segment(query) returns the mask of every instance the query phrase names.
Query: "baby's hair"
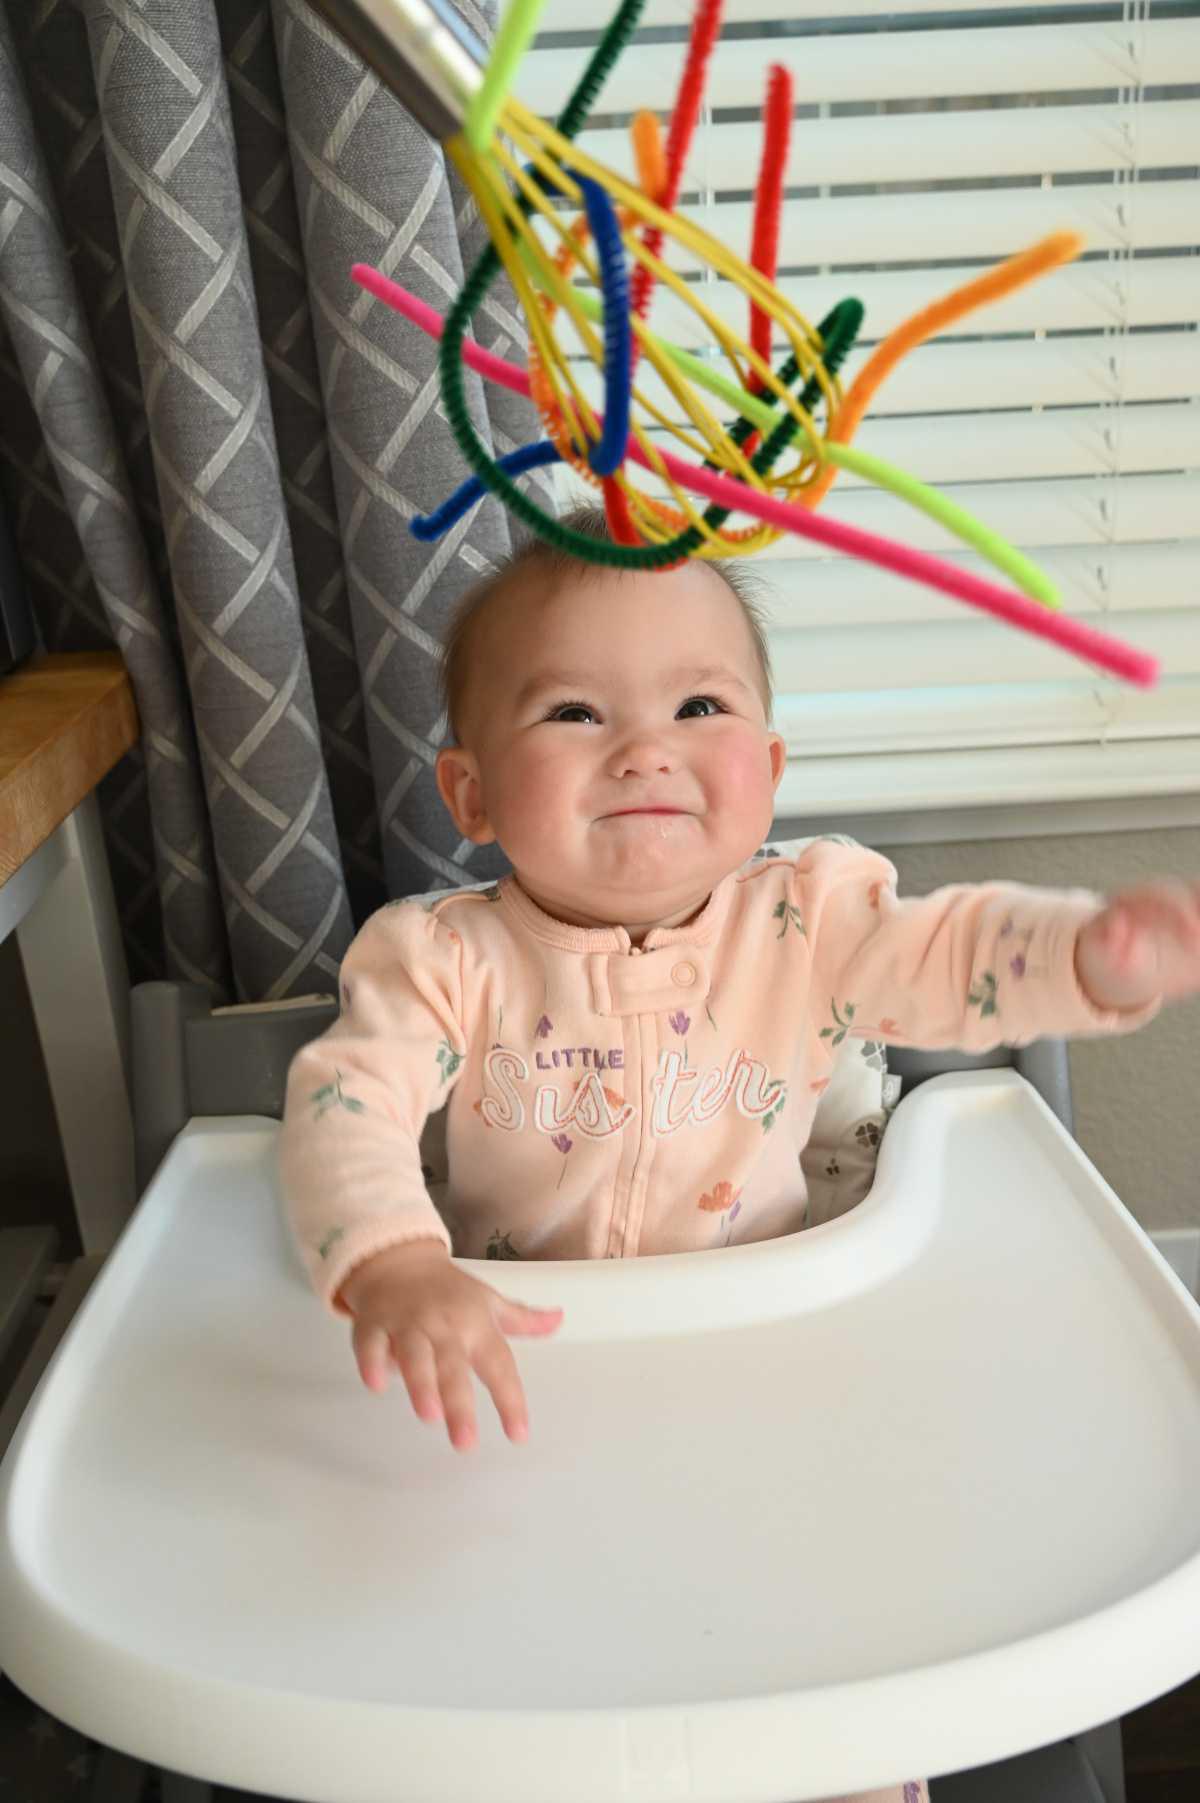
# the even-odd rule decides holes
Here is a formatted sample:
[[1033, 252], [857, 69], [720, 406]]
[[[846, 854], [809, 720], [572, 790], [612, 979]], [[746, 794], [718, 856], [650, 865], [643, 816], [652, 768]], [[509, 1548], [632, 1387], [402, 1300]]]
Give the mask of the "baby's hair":
[[[472, 586], [455, 605], [446, 634], [440, 668], [443, 701], [452, 733], [456, 736], [469, 677], [471, 643], [478, 620], [491, 600], [521, 571], [542, 570], [553, 580], [569, 574], [583, 580], [614, 572], [586, 562], [532, 534], [517, 542], [491, 573]], [[706, 562], [709, 569], [723, 581], [738, 603], [750, 633], [766, 712], [770, 715], [773, 682], [763, 606], [756, 593], [757, 577], [742, 560], [719, 559]], [[604, 510], [598, 503], [582, 502], [560, 516], [562, 526], [598, 542], [612, 542]]]

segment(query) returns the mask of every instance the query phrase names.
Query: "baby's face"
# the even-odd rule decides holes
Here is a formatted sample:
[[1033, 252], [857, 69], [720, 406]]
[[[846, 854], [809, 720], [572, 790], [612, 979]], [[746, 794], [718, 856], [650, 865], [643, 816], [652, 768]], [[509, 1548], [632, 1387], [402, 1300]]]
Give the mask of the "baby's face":
[[583, 925], [621, 923], [634, 932], [686, 920], [706, 899], [716, 883], [745, 860], [768, 835], [785, 755], [782, 739], [770, 731], [750, 631], [734, 596], [715, 572], [693, 561], [668, 574], [622, 575], [605, 571], [551, 585], [537, 571], [519, 575], [479, 622], [461, 748], [441, 754], [438, 780], [462, 831], [480, 842], [498, 840], [527, 892], [552, 915]]

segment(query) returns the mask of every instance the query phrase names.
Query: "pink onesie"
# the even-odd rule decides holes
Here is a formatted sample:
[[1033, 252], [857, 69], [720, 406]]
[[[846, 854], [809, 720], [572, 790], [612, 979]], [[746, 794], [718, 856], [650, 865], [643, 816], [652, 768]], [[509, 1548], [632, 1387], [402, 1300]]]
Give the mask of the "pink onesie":
[[[510, 877], [490, 890], [387, 906], [366, 923], [343, 961], [340, 1019], [296, 1057], [290, 1072], [280, 1158], [294, 1232], [318, 1293], [333, 1306], [351, 1268], [386, 1247], [422, 1236], [442, 1239], [461, 1256], [503, 1258], [621, 1257], [705, 1249], [788, 1234], [805, 1225], [806, 1195], [798, 1158], [838, 1048], [846, 1037], [973, 1051], [1047, 1035], [1116, 1031], [1142, 1025], [1155, 1007], [1118, 1015], [1096, 1009], [1080, 991], [1073, 966], [1076, 931], [1100, 906], [1097, 896], [1000, 884], [949, 887], [923, 898], [897, 899], [894, 869], [884, 857], [841, 840], [815, 840], [757, 857], [721, 882], [688, 925], [651, 931], [638, 948], [620, 926], [583, 930], [546, 916]], [[440, 1215], [430, 1197], [417, 1143], [427, 1117], [445, 1104], [450, 1181]]]
[[[351, 946], [341, 970], [341, 1018], [295, 1058], [290, 1074], [280, 1159], [294, 1232], [318, 1293], [336, 1309], [339, 1288], [355, 1265], [388, 1245], [436, 1236], [463, 1256], [501, 1258], [631, 1257], [765, 1239], [803, 1228], [807, 1202], [799, 1159], [836, 1052], [846, 1037], [977, 1050], [1045, 1035], [1108, 1032], [1141, 1025], [1155, 1008], [1117, 1016], [1094, 1009], [1075, 981], [1074, 937], [1100, 904], [1093, 894], [1040, 891], [1009, 884], [950, 887], [922, 899], [897, 900], [894, 868], [881, 856], [840, 840], [815, 840], [761, 855], [722, 882], [688, 925], [651, 931], [639, 948], [622, 928], [580, 929], [546, 916], [510, 877], [488, 891], [389, 905], [370, 920]], [[428, 1115], [445, 1105], [450, 1179], [440, 1215], [431, 1201], [417, 1143]], [[926, 1784], [912, 1781], [841, 1803], [929, 1803]]]

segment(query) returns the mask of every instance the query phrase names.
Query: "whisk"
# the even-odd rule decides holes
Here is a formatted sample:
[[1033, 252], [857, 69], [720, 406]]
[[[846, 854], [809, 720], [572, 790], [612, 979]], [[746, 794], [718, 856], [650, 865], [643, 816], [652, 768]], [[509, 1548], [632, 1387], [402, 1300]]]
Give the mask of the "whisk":
[[[579, 557], [625, 569], [667, 569], [689, 555], [745, 554], [790, 531], [835, 542], [809, 511], [840, 467], [851, 467], [935, 516], [1041, 602], [1056, 605], [1054, 586], [1028, 560], [947, 500], [884, 462], [849, 448], [869, 393], [896, 359], [950, 318], [1078, 253], [1079, 239], [1059, 233], [903, 327], [876, 351], [845, 405], [837, 373], [863, 318], [859, 301], [844, 300], [816, 330], [773, 284], [772, 207], [777, 219], [779, 190], [759, 181], [754, 267], [672, 209], [719, 19], [720, 0], [700, 0], [665, 157], [643, 119], [637, 155], [641, 187], [604, 168], [572, 142], [636, 22], [644, 0], [623, 0], [554, 127], [506, 94], [513, 67], [534, 28], [540, 0], [519, 0], [504, 19], [491, 60], [445, 0], [314, 0], [455, 162], [479, 207], [491, 240], [449, 312], [442, 335], [440, 374], [445, 411], [460, 450], [478, 478], [535, 532]], [[462, 379], [468, 323], [501, 267], [507, 271], [530, 329], [529, 381], [548, 433], [547, 442], [494, 461], [469, 420]], [[568, 531], [515, 486], [518, 471], [561, 456], [603, 489], [614, 543], [599, 543]], [[1073, 649], [1138, 683], [1154, 681], [1155, 661], [1112, 640], [1104, 657], [1074, 638], [1068, 620], [1031, 624], [1012, 594], [943, 562], [937, 587], [1000, 613]], [[660, 255], [665, 240], [742, 291], [750, 307], [751, 342], [744, 341], [705, 304], [701, 285], [678, 274]], [[643, 315], [653, 286], [667, 286], [696, 322], [711, 355], [684, 352], [651, 331]], [[935, 560], [843, 527], [843, 548], [928, 582]], [[591, 407], [556, 330], [556, 315], [569, 325], [584, 356], [605, 373], [605, 413]], [[763, 159], [780, 185], [791, 92], [774, 71], [767, 121], [775, 152]], [[629, 454], [659, 477], [674, 505], [635, 489], [626, 471]], [[639, 361], [653, 371], [675, 405], [672, 418], [636, 378]], [[722, 486], [703, 514], [687, 496], [702, 471]], [[718, 394], [737, 414], [728, 429], [705, 402], [701, 389]], [[702, 462], [683, 466], [660, 442], [672, 435]], [[759, 524], [735, 533], [724, 524], [733, 509], [758, 516]], [[778, 372], [768, 357], [772, 335], [787, 347]], [[424, 524], [444, 530], [455, 499]], [[576, 268], [592, 283], [592, 293], [571, 278]]]
[[[628, 568], [666, 568], [694, 548], [747, 551], [779, 536], [774, 527], [728, 536], [726, 542], [669, 477], [655, 447], [659, 431], [673, 434], [702, 459], [750, 484], [794, 496], [819, 474], [817, 405], [828, 421], [841, 397], [821, 336], [767, 278], [705, 232], [586, 155], [572, 141], [637, 20], [643, 0], [623, 1], [555, 127], [503, 92], [516, 57], [537, 16], [529, 4], [508, 11], [490, 61], [443, 0], [318, 0], [320, 10], [357, 46], [429, 132], [441, 139], [479, 206], [492, 246], [472, 272], [448, 319], [440, 365], [447, 416], [466, 461], [528, 525], [552, 538], [556, 524], [522, 494], [480, 444], [467, 417], [461, 382], [461, 342], [467, 322], [503, 265], [524, 313], [541, 379], [544, 415], [552, 418], [557, 440], [584, 473], [620, 484], [646, 543], [604, 546], [569, 534], [566, 548]], [[730, 433], [626, 297], [624, 319], [644, 365], [652, 369], [676, 406], [674, 420], [635, 379], [629, 396], [631, 425], [655, 472], [672, 494], [681, 528], [653, 500], [635, 493], [612, 454], [617, 432], [602, 446], [603, 428], [552, 325], [555, 310], [567, 321], [584, 356], [610, 373], [609, 349], [622, 312], [605, 304], [603, 338], [590, 316], [585, 294], [546, 250], [531, 220], [568, 254], [597, 291], [613, 294], [613, 256], [608, 257], [606, 290], [599, 253], [577, 226], [601, 217], [604, 196], [619, 209], [619, 244], [633, 261], [642, 307], [652, 284], [667, 286], [697, 322], [699, 338], [717, 349], [737, 393], [752, 388], [775, 403], [793, 423], [801, 448], [788, 471], [769, 476], [753, 467], [739, 436]], [[786, 345], [792, 381], [805, 385], [800, 396], [705, 303], [698, 283], [687, 281], [657, 253], [663, 238], [739, 287]], [[718, 0], [704, 0], [693, 41], [689, 84], [698, 108], [700, 66], [716, 32]], [[606, 415], [620, 383], [606, 382]], [[601, 246], [612, 246], [614, 234], [601, 228]]]

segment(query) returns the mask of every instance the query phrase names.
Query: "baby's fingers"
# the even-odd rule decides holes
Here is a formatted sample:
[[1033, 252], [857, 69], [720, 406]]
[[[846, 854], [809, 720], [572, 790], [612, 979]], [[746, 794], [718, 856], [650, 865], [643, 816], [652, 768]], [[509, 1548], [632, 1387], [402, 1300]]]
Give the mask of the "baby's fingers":
[[539, 1308], [515, 1302], [503, 1297], [497, 1297], [494, 1313], [496, 1323], [503, 1333], [512, 1336], [540, 1336], [552, 1333], [561, 1325], [564, 1311], [560, 1308]]
[[437, 1373], [443, 1411], [451, 1444], [458, 1450], [470, 1450], [477, 1443], [477, 1431], [472, 1372], [459, 1343], [436, 1346]]
[[356, 1319], [353, 1330], [352, 1341], [354, 1354], [363, 1383], [372, 1391], [383, 1392], [387, 1388], [391, 1357], [389, 1337], [383, 1329], [366, 1325]]
[[1194, 952], [1200, 947], [1200, 894], [1195, 885], [1181, 883], [1171, 885], [1166, 899], [1181, 944], [1188, 950]]
[[1195, 885], [1177, 881], [1162, 881], [1120, 894], [1114, 898], [1114, 906], [1134, 928], [1151, 928], [1170, 932], [1185, 946], [1193, 948], [1200, 944], [1200, 893]]
[[528, 1436], [528, 1418], [524, 1392], [514, 1358], [506, 1341], [497, 1333], [488, 1338], [478, 1349], [473, 1360], [475, 1371], [490, 1393], [506, 1436], [512, 1441], [525, 1441]]
[[407, 1389], [412, 1406], [419, 1419], [426, 1422], [437, 1422], [443, 1419], [436, 1360], [430, 1342], [424, 1334], [413, 1331], [393, 1340], [392, 1344], [395, 1360]]

